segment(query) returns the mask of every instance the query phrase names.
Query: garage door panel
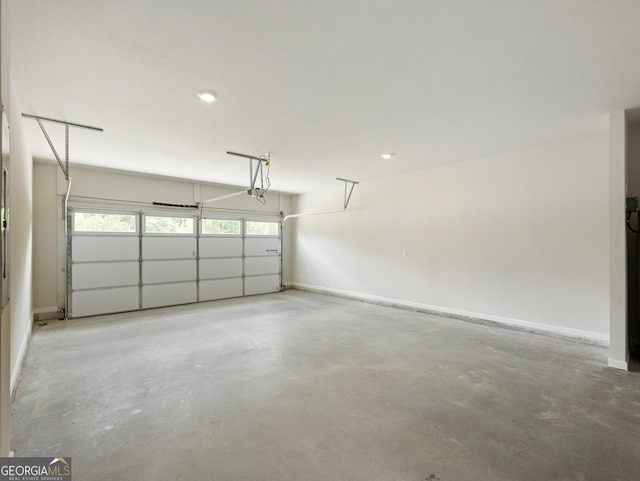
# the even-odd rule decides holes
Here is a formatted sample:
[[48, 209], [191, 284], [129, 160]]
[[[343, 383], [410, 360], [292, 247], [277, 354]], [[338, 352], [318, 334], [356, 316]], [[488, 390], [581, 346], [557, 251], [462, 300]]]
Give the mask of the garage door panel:
[[142, 256], [144, 260], [164, 259], [196, 258], [196, 237], [144, 237], [142, 243]]
[[124, 287], [118, 288], [78, 291], [72, 292], [72, 301], [71, 308], [73, 317], [79, 317], [118, 312], [130, 311], [139, 309], [139, 291], [137, 286], [133, 287]]
[[245, 258], [245, 274], [248, 275], [273, 274], [279, 274], [280, 268], [280, 256], [276, 257], [255, 257], [253, 258], [249, 257]]
[[200, 258], [223, 257], [240, 257], [243, 253], [242, 251], [243, 247], [242, 238], [202, 237], [200, 239], [200, 250], [199, 252]]
[[269, 255], [278, 256], [280, 243], [279, 239], [277, 237], [273, 238], [245, 238], [245, 255], [249, 256], [264, 255]]
[[94, 288], [139, 285], [139, 261], [131, 261], [129, 262], [117, 262], [76, 264], [72, 265], [72, 286], [74, 289], [83, 288]]
[[223, 279], [200, 281], [200, 301], [205, 301], [237, 297], [243, 296], [242, 280], [240, 277], [235, 279]]
[[280, 288], [280, 275], [267, 275], [268, 276], [245, 277], [245, 294], [248, 295], [261, 294], [266, 293], [279, 292]]
[[182, 283], [153, 285], [143, 286], [142, 290], [143, 308], [149, 308], [191, 303], [197, 302], [196, 282], [184, 282]]
[[200, 259], [200, 268], [199, 275], [200, 279], [210, 279], [230, 277], [241, 277], [243, 272], [242, 262], [241, 258], [228, 259], [224, 258], [225, 259]]
[[[201, 236], [183, 229], [182, 217], [169, 214], [157, 214], [168, 218], [148, 225], [150, 217], [143, 212], [135, 213], [85, 209], [77, 220], [85, 223], [72, 223], [71, 251], [67, 267], [70, 277], [69, 315], [86, 316], [174, 305], [280, 291], [281, 243], [279, 236], [272, 236], [273, 226], [263, 231], [246, 220], [236, 219], [229, 228], [227, 221], [201, 227]], [[135, 216], [135, 226], [130, 222]]]
[[136, 236], [98, 236], [84, 235], [72, 237], [72, 254], [74, 262], [97, 261], [128, 260], [138, 260], [139, 256], [139, 238]]
[[196, 279], [197, 268], [195, 260], [173, 260], [171, 261], [144, 261], [142, 265], [142, 278], [143, 284], [187, 281]]

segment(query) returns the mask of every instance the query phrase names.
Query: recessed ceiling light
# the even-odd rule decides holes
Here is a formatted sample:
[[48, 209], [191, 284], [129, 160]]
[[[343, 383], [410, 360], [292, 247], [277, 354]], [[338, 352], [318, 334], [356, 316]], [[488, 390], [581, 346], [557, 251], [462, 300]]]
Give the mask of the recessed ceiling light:
[[381, 156], [383, 159], [388, 160], [392, 158], [395, 154], [396, 153], [385, 153], [381, 154]]
[[211, 89], [204, 89], [200, 91], [199, 91], [197, 95], [202, 100], [209, 103], [214, 102], [217, 98], [217, 94]]

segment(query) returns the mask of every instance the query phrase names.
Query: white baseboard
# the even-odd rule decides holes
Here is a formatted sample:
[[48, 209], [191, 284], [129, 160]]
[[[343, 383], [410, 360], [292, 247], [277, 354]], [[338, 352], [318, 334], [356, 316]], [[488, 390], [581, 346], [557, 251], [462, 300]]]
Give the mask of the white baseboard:
[[43, 314], [56, 312], [57, 313], [59, 309], [57, 309], [59, 308], [55, 306], [53, 307], [35, 308], [33, 311], [34, 314]]
[[42, 321], [57, 319], [61, 319], [64, 315], [64, 313], [60, 311], [57, 307], [53, 308], [44, 308], [34, 309], [34, 313], [33, 318], [35, 322]]
[[629, 367], [629, 354], [627, 354], [627, 357], [625, 361], [612, 359], [610, 356], [608, 359], [608, 365], [609, 367], [618, 369], [628, 371]]
[[[10, 391], [13, 399], [25, 361], [29, 343], [31, 338], [32, 332], [33, 323], [29, 321], [28, 325], [28, 329], [22, 342], [20, 347], [18, 356], [16, 364], [11, 374], [10, 385]], [[33, 319], [33, 312], [30, 317], [30, 319]]]
[[595, 332], [533, 322], [455, 309], [372, 295], [294, 282], [290, 284], [296, 289], [329, 294], [336, 296], [386, 305], [394, 307], [407, 308], [423, 312], [452, 317], [473, 322], [488, 323], [494, 323], [499, 325], [537, 333], [550, 335], [602, 346], [609, 346], [610, 340], [609, 335]]

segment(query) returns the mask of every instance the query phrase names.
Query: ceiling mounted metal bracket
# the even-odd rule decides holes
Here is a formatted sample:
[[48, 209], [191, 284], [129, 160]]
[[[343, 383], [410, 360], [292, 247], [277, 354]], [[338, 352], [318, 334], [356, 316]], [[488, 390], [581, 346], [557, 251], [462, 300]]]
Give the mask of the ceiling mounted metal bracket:
[[[36, 120], [48, 143], [60, 167], [64, 174], [67, 181], [70, 181], [69, 172], [69, 127], [79, 128], [94, 131], [103, 132], [103, 128], [94, 127], [86, 125], [69, 122], [23, 113], [21, 117]], [[65, 157], [63, 162], [47, 132], [42, 122], [49, 122], [64, 125], [65, 129]]]
[[[217, 201], [244, 194], [257, 199], [260, 203], [265, 204], [267, 200], [263, 197], [269, 189], [271, 184], [269, 176], [269, 168], [271, 160], [271, 153], [268, 153], [263, 156], [256, 156], [239, 153], [231, 151], [227, 151], [227, 155], [232, 155], [249, 159], [249, 188], [241, 191], [225, 195], [219, 196], [202, 201], [202, 204]], [[258, 178], [260, 174], [260, 187], [256, 186]], [[265, 177], [263, 165], [267, 167], [267, 172]], [[254, 161], [258, 161], [257, 162], [254, 170]]]
[[[340, 181], [345, 183], [343, 207], [342, 209], [337, 210], [314, 212], [310, 212], [295, 214], [291, 214], [284, 216], [282, 220], [283, 226], [287, 219], [301, 217], [305, 216], [326, 214], [339, 213], [346, 211], [354, 189], [354, 187], [360, 182], [342, 178], [336, 178], [336, 180]], [[350, 183], [350, 189], [348, 188]]]
[[[336, 180], [344, 182], [344, 210], [348, 209], [347, 208], [353, 192], [355, 185], [359, 184], [359, 182], [347, 179], [341, 178], [336, 178]], [[351, 187], [347, 195], [348, 185], [351, 184]]]
[[68, 122], [35, 115], [23, 113], [21, 117], [25, 118], [44, 121], [46, 122], [55, 123], [88, 130], [102, 132], [105, 130], [98, 127], [90, 126], [83, 124]]
[[[249, 196], [257, 198], [259, 200], [264, 198], [264, 193], [269, 189], [264, 189], [264, 174], [261, 175], [261, 187], [256, 187], [257, 178], [263, 171], [263, 162], [267, 167], [270, 165], [271, 153], [268, 153], [264, 156], [254, 156], [230, 151], [226, 151], [227, 154], [241, 157], [249, 159], [249, 189], [246, 191]], [[270, 184], [268, 173], [266, 178], [269, 184]], [[257, 163], [254, 171], [254, 159]]]

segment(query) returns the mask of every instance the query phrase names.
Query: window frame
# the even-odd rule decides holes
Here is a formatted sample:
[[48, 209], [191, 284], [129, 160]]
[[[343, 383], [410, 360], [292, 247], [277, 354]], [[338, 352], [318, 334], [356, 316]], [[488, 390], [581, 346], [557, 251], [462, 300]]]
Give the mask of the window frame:
[[[246, 219], [243, 232], [245, 237], [252, 238], [264, 237], [267, 238], [276, 238], [281, 236], [281, 222], [273, 220], [255, 219]], [[250, 223], [255, 223], [276, 224], [276, 234], [252, 234], [248, 232], [249, 226]]]
[[[141, 227], [140, 224], [140, 217], [138, 212], [101, 209], [80, 209], [70, 208], [71, 225], [70, 234], [75, 236], [80, 235], [107, 235], [126, 236], [139, 235]], [[130, 216], [134, 218], [134, 231], [101, 231], [95, 230], [91, 231], [87, 230], [76, 230], [76, 214], [96, 214], [120, 216]]]
[[[207, 237], [220, 237], [225, 238], [238, 237], [242, 237], [243, 234], [245, 221], [240, 218], [236, 218], [218, 216], [200, 217], [199, 230], [200, 236]], [[237, 233], [208, 233], [204, 232], [204, 220], [230, 221], [234, 221], [239, 223], [239, 229]]]
[[[142, 236], [196, 236], [197, 232], [197, 216], [189, 215], [180, 215], [160, 213], [149, 213], [144, 212], [142, 213], [141, 230]], [[191, 219], [192, 223], [192, 228], [191, 232], [159, 232], [147, 231], [147, 217], [168, 218], [178, 218]]]

